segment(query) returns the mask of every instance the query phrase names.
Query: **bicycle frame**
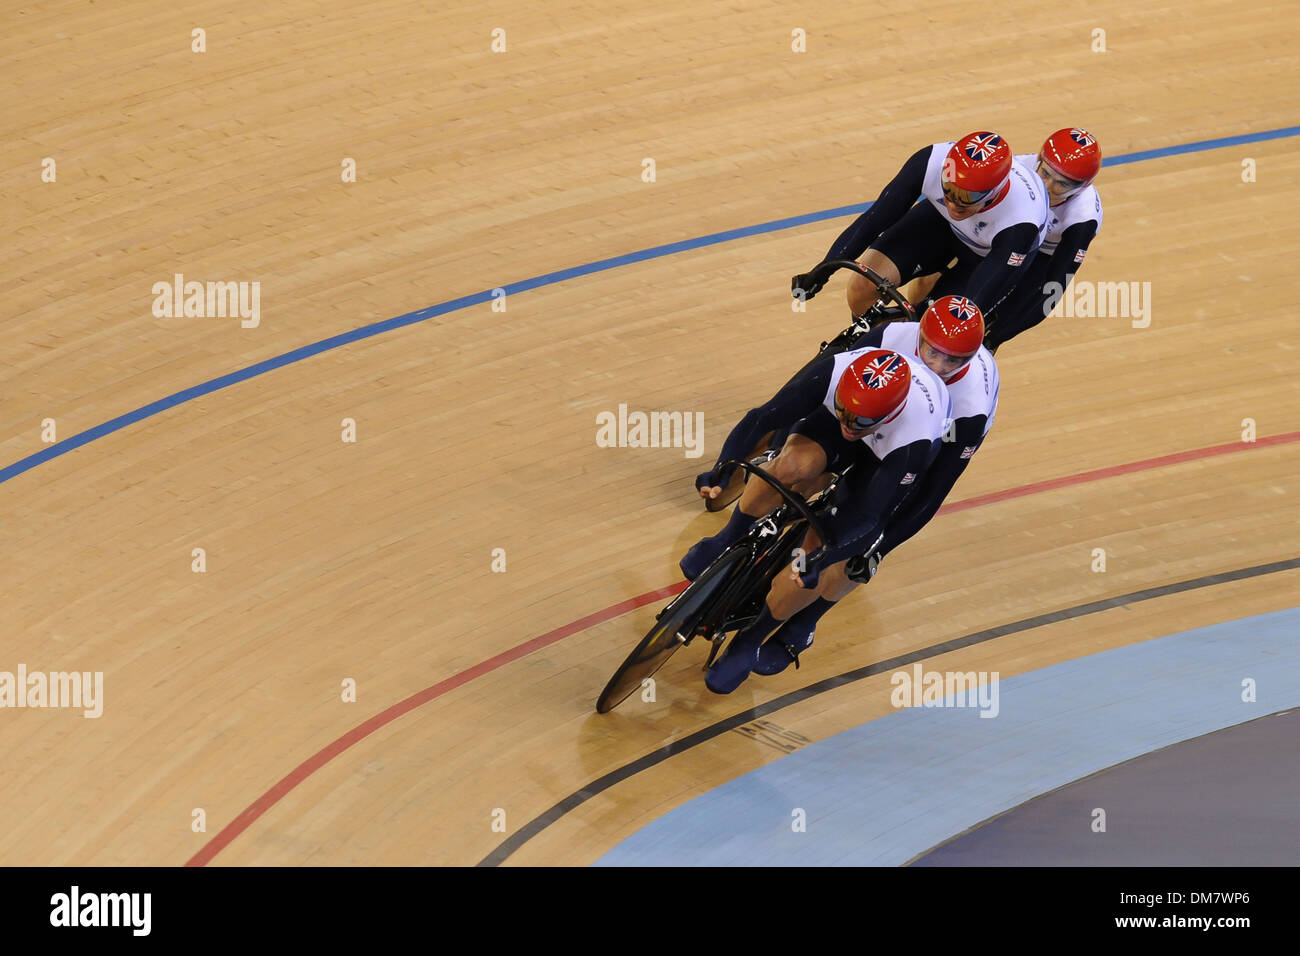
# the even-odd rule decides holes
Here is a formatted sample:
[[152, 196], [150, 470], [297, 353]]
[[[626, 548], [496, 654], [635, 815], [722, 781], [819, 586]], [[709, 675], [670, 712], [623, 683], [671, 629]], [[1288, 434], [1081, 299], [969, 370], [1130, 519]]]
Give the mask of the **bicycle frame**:
[[802, 544], [807, 532], [808, 522], [800, 516], [784, 528], [778, 523], [779, 510], [759, 521], [775, 528], [775, 540], [763, 550], [762, 537], [745, 539], [732, 547], [750, 547], [753, 552], [752, 563], [728, 585], [708, 614], [702, 615], [696, 628], [715, 640], [730, 631], [739, 630], [757, 618], [762, 601], [766, 596], [766, 588], [780, 571], [794, 562], [794, 550]]
[[757, 618], [774, 577], [794, 562], [796, 549], [801, 547], [809, 530], [813, 530], [825, 546], [832, 540], [818, 518], [820, 506], [835, 488], [841, 476], [837, 475], [811, 504], [766, 472], [746, 462], [732, 462], [765, 481], [781, 494], [786, 503], [754, 524], [748, 533], [719, 556], [718, 560], [724, 560], [738, 549], [748, 549], [750, 556], [710, 605], [699, 613], [682, 635], [687, 643], [698, 634], [704, 635], [713, 643], [706, 667], [715, 659], [727, 634], [741, 629]]

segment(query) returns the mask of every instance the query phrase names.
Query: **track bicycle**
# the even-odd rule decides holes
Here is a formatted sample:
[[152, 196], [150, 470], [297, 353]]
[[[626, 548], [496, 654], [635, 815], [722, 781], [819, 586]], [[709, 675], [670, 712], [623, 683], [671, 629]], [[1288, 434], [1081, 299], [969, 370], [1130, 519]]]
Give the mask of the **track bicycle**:
[[[747, 461], [733, 460], [726, 462], [769, 484], [784, 500], [778, 508], [755, 523], [743, 537], [720, 554], [688, 587], [657, 614], [655, 623], [611, 677], [597, 701], [597, 713], [607, 713], [633, 693], [681, 647], [699, 637], [712, 642], [705, 669], [714, 663], [727, 637], [756, 621], [775, 576], [790, 568], [810, 528], [827, 547], [830, 543], [823, 518], [833, 512], [833, 493], [844, 474], [832, 474], [830, 484], [808, 500], [759, 467]], [[816, 552], [807, 559], [816, 560]]]

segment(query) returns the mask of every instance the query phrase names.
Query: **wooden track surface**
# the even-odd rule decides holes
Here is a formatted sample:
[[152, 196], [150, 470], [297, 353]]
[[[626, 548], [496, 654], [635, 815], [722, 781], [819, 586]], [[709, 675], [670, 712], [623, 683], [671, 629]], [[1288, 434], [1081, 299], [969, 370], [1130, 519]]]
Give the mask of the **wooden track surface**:
[[[484, 290], [654, 246], [869, 200], [916, 148], [979, 128], [998, 129], [1022, 153], [1063, 124], [1089, 127], [1110, 156], [1295, 125], [1300, 37], [1289, 4], [1095, 4], [1063, 14], [1030, 3], [854, 5], [758, 3], [705, 12], [695, 3], [439, 3], [52, 4], [4, 14], [0, 183], [10, 235], [0, 282], [6, 334], [0, 342], [0, 468], [41, 451], [45, 418], [63, 440], [177, 392], [340, 333]], [[4, 481], [0, 560], [7, 614], [0, 669], [104, 671], [104, 716], [53, 710], [0, 710], [0, 864], [183, 864], [298, 766], [377, 714], [521, 643], [677, 580], [676, 559], [721, 522], [692, 500], [692, 485], [733, 423], [844, 323], [841, 278], [798, 315], [789, 309], [789, 276], [813, 266], [849, 219], [840, 218], [651, 258], [509, 296], [504, 314], [481, 303], [318, 354], [164, 410]], [[576, 632], [451, 689], [336, 753], [221, 846], [216, 864], [470, 864], [499, 845], [492, 812], [504, 809], [507, 834], [607, 772], [754, 704], [839, 672], [1026, 616], [1298, 554], [1296, 442], [1281, 442], [1087, 482], [941, 516], [820, 626], [804, 667], [717, 699], [703, 689], [695, 646], [662, 671], [658, 705], [594, 715], [595, 694], [653, 617], [655, 602]], [[1292, 207], [1300, 166], [1294, 137], [1145, 160], [1102, 171], [1105, 223], [1079, 279], [1151, 283], [1152, 320], [1055, 318], [1001, 349], [1002, 399], [996, 426], [953, 499], [1240, 440], [1246, 417], [1263, 437], [1300, 432], [1292, 290], [1300, 230]], [[1295, 571], [1174, 595], [998, 639], [941, 660], [1007, 675], [1186, 628], [1294, 605]], [[730, 732], [597, 795], [525, 845], [510, 863], [585, 863], [666, 810], [780, 754]], [[705, 452], [597, 447], [596, 414], [627, 408], [704, 413]], [[173, 277], [261, 283], [261, 320], [154, 317], [151, 286]], [[781, 711], [776, 723], [813, 741], [888, 712], [887, 678], [878, 676]], [[807, 53], [791, 52], [792, 29], [808, 30]], [[40, 181], [42, 158], [57, 161], [57, 182]], [[190, 52], [193, 28], [206, 29], [206, 53]], [[343, 159], [356, 159], [357, 182], [340, 182]], [[490, 52], [495, 27], [506, 29], [507, 52]], [[1091, 571], [1093, 548], [1107, 550], [1106, 573]], [[193, 548], [206, 549], [207, 572], [191, 571]], [[356, 703], [340, 701], [343, 680], [357, 681]], [[1092, 52], [1092, 30], [1105, 29], [1107, 52]]]

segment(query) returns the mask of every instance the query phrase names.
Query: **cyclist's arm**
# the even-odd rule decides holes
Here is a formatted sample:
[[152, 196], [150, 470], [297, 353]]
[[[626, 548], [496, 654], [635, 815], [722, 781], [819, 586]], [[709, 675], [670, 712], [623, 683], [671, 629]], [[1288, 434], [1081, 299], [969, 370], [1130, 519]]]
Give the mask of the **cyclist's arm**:
[[[1064, 231], [1056, 249], [1049, 259], [1046, 270], [1042, 273], [1043, 287], [1030, 291], [1025, 300], [1030, 304], [1003, 315], [999, 308], [998, 321], [989, 328], [988, 347], [995, 348], [1022, 332], [1037, 325], [1045, 319], [1068, 286], [1084, 253], [1097, 233], [1097, 224], [1094, 219], [1072, 225]], [[1020, 301], [1019, 292], [1012, 294]]]
[[888, 454], [865, 482], [853, 480], [857, 472], [849, 472], [841, 494], [837, 496], [834, 530], [830, 532], [835, 538], [832, 546], [826, 548], [817, 565], [824, 568], [864, 552], [876, 542], [890, 517], [913, 489], [925, 472], [934, 454], [934, 443], [922, 440], [896, 449]]
[[960, 419], [954, 425], [954, 441], [943, 442], [938, 456], [926, 472], [915, 492], [898, 509], [889, 520], [885, 532], [885, 538], [878, 551], [883, 556], [913, 536], [932, 519], [982, 442], [986, 431], [987, 416], [981, 415]]
[[1001, 230], [994, 238], [989, 252], [974, 269], [963, 293], [975, 301], [982, 311], [990, 310], [1027, 267], [1034, 252], [1039, 232], [1038, 227], [1032, 223], [1019, 223]]
[[884, 230], [899, 220], [921, 195], [925, 176], [933, 146], [927, 146], [912, 155], [892, 181], [882, 191], [876, 201], [839, 236], [826, 255], [826, 259], [857, 259]]
[[766, 403], [749, 411], [732, 430], [724, 443], [714, 468], [696, 477], [696, 488], [721, 486], [728, 481], [734, 468], [720, 469], [721, 462], [745, 458], [762, 437], [769, 432], [792, 425], [822, 405], [828, 391], [834, 366], [835, 355], [826, 355], [819, 359], [786, 385]]

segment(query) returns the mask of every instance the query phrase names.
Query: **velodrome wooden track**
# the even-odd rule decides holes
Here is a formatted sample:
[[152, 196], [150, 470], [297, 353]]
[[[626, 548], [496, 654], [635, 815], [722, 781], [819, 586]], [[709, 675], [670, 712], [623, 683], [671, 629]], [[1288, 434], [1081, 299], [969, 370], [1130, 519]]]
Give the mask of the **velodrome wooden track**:
[[[1296, 556], [1300, 391], [1295, 384], [1296, 138], [1283, 138], [1115, 165], [1099, 178], [1107, 217], [1080, 279], [1152, 283], [1152, 321], [1054, 318], [1001, 350], [1002, 400], [995, 430], [953, 495], [957, 500], [1224, 444], [1240, 446], [944, 513], [821, 626], [803, 668], [715, 699], [703, 689], [696, 646], [661, 671], [658, 706], [594, 715], [594, 696], [662, 601], [565, 627], [679, 580], [675, 562], [689, 544], [721, 523], [690, 497], [700, 461], [679, 449], [598, 448], [594, 416], [619, 408], [704, 412], [708, 460], [732, 423], [843, 324], [842, 279], [797, 316], [789, 310], [788, 277], [816, 263], [847, 216], [645, 259], [509, 295], [504, 314], [480, 302], [313, 355], [166, 408], [8, 477], [1, 486], [0, 571], [6, 610], [0, 669], [103, 670], [105, 714], [95, 721], [62, 710], [0, 710], [0, 864], [474, 864], [563, 797], [671, 741], [815, 680], [978, 630], [1117, 594]], [[983, 127], [1001, 131], [1023, 153], [1060, 125], [1087, 126], [1109, 156], [1293, 126], [1300, 97], [1300, 36], [1290, 4], [885, 4], [469, 3], [52, 3], [7, 9], [0, 35], [5, 215], [0, 468], [41, 452], [45, 418], [62, 441], [178, 392], [356, 328], [500, 286], [660, 245], [869, 200], [915, 148]], [[934, 666], [1015, 673], [1179, 630], [1295, 605], [1300, 571], [1198, 589], [1031, 630], [944, 656]], [[781, 754], [728, 732], [595, 795], [520, 847], [508, 863], [584, 864], [665, 811]], [[261, 325], [226, 318], [154, 318], [151, 286], [182, 272], [188, 279], [261, 282]], [[782, 710], [772, 720], [813, 741], [889, 712], [883, 674]], [[364, 722], [459, 674], [460, 678], [357, 740]], [[463, 673], [547, 633], [556, 638], [502, 663]], [[1246, 417], [1273, 443], [1240, 443]], [[808, 30], [807, 53], [791, 52], [792, 29]], [[41, 182], [42, 158], [57, 161], [57, 182]], [[193, 28], [206, 30], [206, 53], [190, 52]], [[1093, 548], [1107, 550], [1107, 572], [1091, 571]], [[191, 571], [193, 548], [206, 549], [207, 572]], [[357, 442], [341, 441], [342, 419], [356, 420]], [[1257, 182], [1242, 182], [1242, 159], [1256, 160]], [[495, 27], [506, 29], [507, 51], [490, 51]], [[358, 181], [339, 181], [349, 156]]]

